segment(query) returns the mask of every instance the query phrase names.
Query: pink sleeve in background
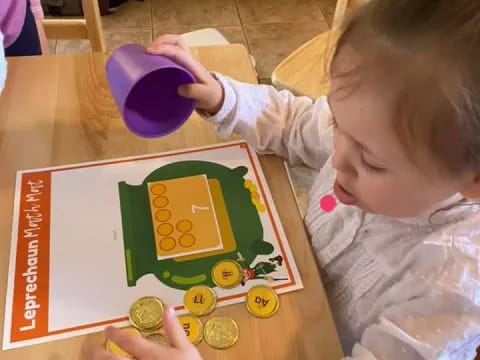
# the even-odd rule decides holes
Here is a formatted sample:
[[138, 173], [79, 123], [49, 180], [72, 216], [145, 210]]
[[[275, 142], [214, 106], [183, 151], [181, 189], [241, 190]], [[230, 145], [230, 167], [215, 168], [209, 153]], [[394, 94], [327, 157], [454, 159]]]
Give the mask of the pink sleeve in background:
[[0, 30], [4, 35], [4, 39], [3, 46], [7, 47], [13, 43], [17, 39], [23, 26], [25, 20], [26, 8], [26, 0], [0, 0]]
[[30, 0], [32, 13], [34, 14], [35, 19], [39, 20], [44, 18], [44, 15], [41, 3], [41, 0]]

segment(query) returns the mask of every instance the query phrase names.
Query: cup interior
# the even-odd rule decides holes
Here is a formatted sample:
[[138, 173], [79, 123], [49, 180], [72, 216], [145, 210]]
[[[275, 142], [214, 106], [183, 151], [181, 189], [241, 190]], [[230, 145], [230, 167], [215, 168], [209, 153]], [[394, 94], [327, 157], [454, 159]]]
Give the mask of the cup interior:
[[191, 75], [182, 69], [175, 67], [169, 67], [156, 70], [148, 74], [138, 81], [131, 90], [125, 102], [124, 111], [124, 118], [130, 130], [144, 137], [155, 137], [167, 135], [180, 127], [189, 117], [194, 110], [195, 104], [194, 100], [182, 98], [177, 92], [178, 87], [183, 84], [192, 83]]

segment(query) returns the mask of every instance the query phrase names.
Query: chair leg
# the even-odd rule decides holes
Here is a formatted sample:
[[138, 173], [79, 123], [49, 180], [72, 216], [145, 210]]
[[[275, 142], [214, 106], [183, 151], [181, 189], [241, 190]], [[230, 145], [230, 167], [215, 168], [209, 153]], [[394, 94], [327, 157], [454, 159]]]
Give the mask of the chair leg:
[[342, 24], [344, 20], [345, 14], [348, 6], [349, 0], [337, 0], [334, 16], [332, 26], [333, 29], [338, 29]]
[[82, 4], [88, 32], [88, 34], [92, 49], [92, 51], [97, 52], [105, 52], [106, 50], [103, 33], [103, 29], [101, 21], [100, 12], [98, 4], [98, 0], [82, 0]]

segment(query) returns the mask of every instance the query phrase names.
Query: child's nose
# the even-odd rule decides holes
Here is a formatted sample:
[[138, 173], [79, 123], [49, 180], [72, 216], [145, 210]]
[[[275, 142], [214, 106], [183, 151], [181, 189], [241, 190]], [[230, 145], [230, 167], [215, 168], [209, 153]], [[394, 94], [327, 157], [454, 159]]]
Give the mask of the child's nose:
[[352, 175], [356, 172], [355, 171], [353, 167], [347, 157], [339, 151], [335, 151], [333, 156], [332, 159], [332, 165], [337, 171], [351, 175]]
[[334, 152], [332, 158], [332, 166], [338, 171], [351, 176], [355, 176], [357, 174], [352, 162], [353, 156], [352, 152], [355, 150], [349, 146], [347, 138], [340, 134], [335, 134], [334, 139]]

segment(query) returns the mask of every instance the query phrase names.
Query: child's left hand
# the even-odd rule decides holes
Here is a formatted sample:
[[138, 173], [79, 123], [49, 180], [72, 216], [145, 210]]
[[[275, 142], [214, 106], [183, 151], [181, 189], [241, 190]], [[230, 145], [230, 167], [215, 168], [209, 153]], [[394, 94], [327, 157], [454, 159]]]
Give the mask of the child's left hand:
[[[190, 343], [181, 325], [175, 315], [173, 307], [168, 307], [164, 314], [164, 328], [171, 347], [165, 347], [154, 344], [143, 338], [128, 333], [117, 328], [111, 327], [106, 329], [107, 338], [115, 343], [138, 360], [202, 360], [201, 356], [195, 346]], [[84, 355], [87, 360], [126, 360], [126, 358], [115, 355], [98, 346], [87, 344], [84, 348]]]

